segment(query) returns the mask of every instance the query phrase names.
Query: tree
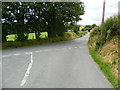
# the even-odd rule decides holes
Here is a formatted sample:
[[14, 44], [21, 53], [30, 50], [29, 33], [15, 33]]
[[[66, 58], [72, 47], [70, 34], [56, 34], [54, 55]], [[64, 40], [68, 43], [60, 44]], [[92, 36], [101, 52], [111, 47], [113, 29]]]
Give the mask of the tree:
[[[23, 8], [19, 2], [11, 2], [7, 3], [9, 2], [5, 2], [2, 4], [2, 8], [3, 12], [2, 10], [2, 15], [3, 23], [2, 21], [3, 25], [3, 33], [4, 35], [3, 35], [5, 39], [5, 35], [14, 33], [17, 33], [19, 38], [23, 37], [24, 35], [23, 31], [21, 30], [25, 30], [21, 27], [23, 27], [24, 20], [23, 16], [24, 18], [24, 13], [25, 12], [21, 11], [23, 13], [19, 13], [19, 9], [22, 7]], [[9, 29], [9, 34], [7, 30]], [[15, 22], [16, 19], [17, 22]], [[19, 22], [19, 26], [18, 24]], [[20, 14], [22, 15], [19, 15]]]
[[86, 25], [84, 28], [85, 31], [90, 31], [91, 29], [91, 25]]
[[80, 26], [78, 25], [74, 25], [74, 29], [73, 29], [76, 34], [79, 34], [79, 32], [80, 28], [79, 30]]
[[92, 28], [96, 27], [97, 25], [96, 24], [92, 24], [91, 27]]
[[8, 3], [4, 3], [2, 6], [2, 24], [3, 22], [2, 27], [2, 42], [6, 41], [6, 36], [11, 33], [10, 30], [11, 32], [11, 27], [10, 22], [12, 22], [11, 14], [10, 13], [8, 9], [10, 8], [6, 6], [8, 6]]
[[65, 2], [67, 3], [63, 2], [57, 2], [53, 3], [45, 3], [46, 7], [45, 11], [44, 12], [45, 19], [48, 24], [47, 26], [48, 28], [47, 30], [49, 38], [50, 37], [54, 37], [58, 35], [62, 35], [60, 34], [66, 31], [65, 25], [67, 24], [74, 23], [77, 21], [81, 20], [80, 15], [83, 15], [84, 13], [84, 7], [82, 2], [76, 3]]
[[[66, 30], [66, 25], [71, 23], [73, 24], [78, 21], [81, 20], [80, 15], [83, 15], [84, 13], [84, 6], [82, 2], [77, 3], [75, 2], [40, 2], [11, 2], [7, 3], [3, 3], [3, 16], [4, 22], [2, 23], [8, 23], [11, 29], [10, 30], [11, 33], [16, 33], [18, 36], [18, 40], [25, 40], [28, 38], [25, 35], [26, 32], [27, 34], [32, 31], [33, 32], [35, 32], [37, 37], [39, 38], [39, 36], [40, 32], [45, 31], [47, 31], [49, 37], [55, 37], [63, 34]], [[7, 34], [9, 33], [5, 32], [7, 36]]]

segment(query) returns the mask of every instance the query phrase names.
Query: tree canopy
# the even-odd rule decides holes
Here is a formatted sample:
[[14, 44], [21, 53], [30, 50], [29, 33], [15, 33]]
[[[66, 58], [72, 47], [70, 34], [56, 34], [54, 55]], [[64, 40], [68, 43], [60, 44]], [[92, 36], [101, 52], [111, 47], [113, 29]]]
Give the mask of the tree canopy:
[[5, 36], [13, 33], [18, 35], [18, 40], [24, 40], [27, 38], [25, 34], [27, 34], [30, 32], [35, 32], [38, 37], [40, 32], [44, 31], [48, 32], [48, 36], [51, 37], [55, 37], [63, 34], [66, 30], [66, 25], [69, 24], [74, 24], [78, 21], [81, 20], [80, 15], [83, 15], [85, 11], [84, 10], [84, 6], [83, 2], [3, 2], [2, 5], [2, 17], [3, 35], [3, 41], [5, 40]]

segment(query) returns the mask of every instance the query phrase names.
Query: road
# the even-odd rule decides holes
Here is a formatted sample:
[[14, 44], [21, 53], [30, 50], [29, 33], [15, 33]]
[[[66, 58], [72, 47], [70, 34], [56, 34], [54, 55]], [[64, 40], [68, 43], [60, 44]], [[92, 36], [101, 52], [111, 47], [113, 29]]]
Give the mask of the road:
[[87, 45], [89, 34], [88, 34], [80, 38], [75, 40], [67, 41], [51, 44], [44, 45], [38, 46], [27, 47], [19, 48], [15, 49], [3, 50], [2, 55], [2, 76], [3, 74], [2, 81], [2, 87], [5, 88], [112, 88], [111, 84], [106, 79], [103, 74], [98, 67], [98, 66], [93, 60], [89, 54]]

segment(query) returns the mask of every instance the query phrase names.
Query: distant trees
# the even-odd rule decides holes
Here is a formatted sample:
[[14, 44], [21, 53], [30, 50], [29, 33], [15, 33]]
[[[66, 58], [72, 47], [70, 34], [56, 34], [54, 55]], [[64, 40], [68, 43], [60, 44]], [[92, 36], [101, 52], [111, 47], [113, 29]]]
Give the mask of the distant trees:
[[27, 40], [28, 34], [29, 33], [31, 32], [35, 32], [37, 38], [39, 38], [40, 32], [44, 31], [48, 32], [48, 37], [52, 37], [61, 36], [66, 30], [66, 25], [70, 24], [74, 24], [77, 21], [81, 20], [80, 15], [83, 15], [84, 13], [84, 6], [83, 2], [3, 2], [2, 7], [2, 21], [3, 31], [2, 35], [3, 41], [5, 41], [6, 35], [11, 34], [17, 34], [18, 38], [17, 40], [21, 41], [23, 40]]
[[85, 31], [89, 31], [90, 33], [90, 30], [96, 26], [96, 24], [91, 24], [93, 25], [86, 25], [83, 30]]

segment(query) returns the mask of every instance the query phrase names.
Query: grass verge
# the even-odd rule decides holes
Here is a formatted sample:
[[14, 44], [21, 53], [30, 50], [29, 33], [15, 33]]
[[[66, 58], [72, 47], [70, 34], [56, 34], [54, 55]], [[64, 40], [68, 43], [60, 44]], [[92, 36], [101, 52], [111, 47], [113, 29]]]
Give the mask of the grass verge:
[[103, 58], [99, 56], [98, 52], [93, 50], [90, 48], [89, 47], [89, 51], [91, 55], [94, 60], [99, 66], [100, 70], [101, 69], [105, 76], [113, 86], [115, 88], [118, 90], [119, 90], [118, 87], [118, 79], [112, 74], [111, 70], [111, 66], [108, 64], [110, 63], [104, 62]]

